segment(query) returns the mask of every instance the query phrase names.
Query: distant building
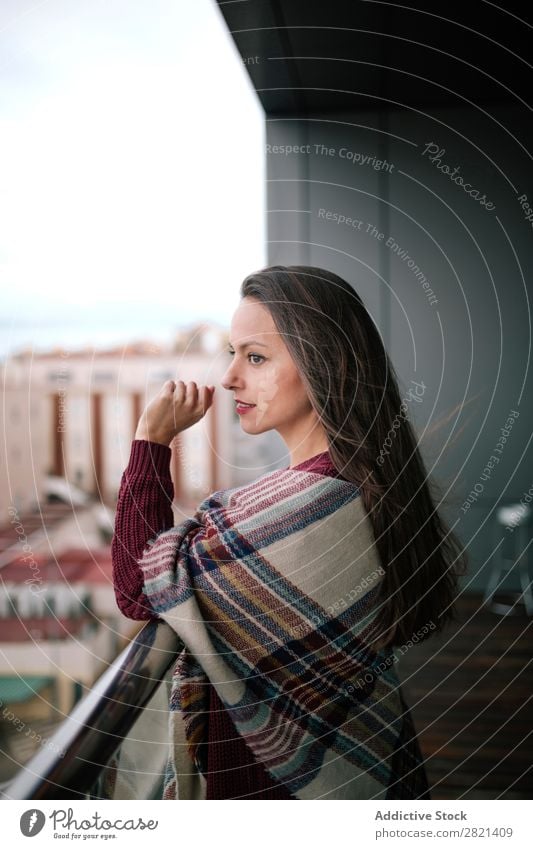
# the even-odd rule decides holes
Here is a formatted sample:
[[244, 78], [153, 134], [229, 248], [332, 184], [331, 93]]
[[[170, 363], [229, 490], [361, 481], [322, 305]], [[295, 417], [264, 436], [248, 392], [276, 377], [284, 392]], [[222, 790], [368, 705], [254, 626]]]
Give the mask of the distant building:
[[25, 352], [11, 356], [2, 366], [3, 403], [0, 407], [1, 422], [5, 434], [6, 456], [0, 475], [0, 522], [9, 520], [9, 508], [15, 508], [20, 514], [37, 509], [44, 499], [46, 476], [64, 477], [69, 484], [90, 494], [98, 501], [111, 506], [115, 503], [122, 473], [127, 463], [131, 441], [143, 409], [168, 378], [217, 385], [213, 405], [202, 420], [176, 437], [172, 447], [171, 473], [175, 489], [175, 501], [185, 505], [195, 505], [210, 492], [250, 481], [271, 468], [277, 457], [285, 453], [280, 438], [270, 432], [254, 438], [242, 432], [234, 406], [233, 394], [220, 387], [220, 380], [227, 367], [227, 331], [208, 323], [199, 323], [176, 334], [174, 342], [167, 350], [148, 342], [140, 342], [110, 350], [53, 351], [45, 353]]
[[53, 704], [60, 712], [68, 713], [84, 688], [88, 689], [117, 655], [127, 638], [131, 637], [132, 625], [119, 612], [114, 595], [110, 547], [99, 549], [70, 549], [58, 557], [33, 555], [33, 569], [29, 571], [27, 562], [19, 558], [4, 566], [0, 573], [2, 578], [2, 592], [0, 596], [0, 691], [16, 670], [22, 681], [34, 679], [53, 683]]

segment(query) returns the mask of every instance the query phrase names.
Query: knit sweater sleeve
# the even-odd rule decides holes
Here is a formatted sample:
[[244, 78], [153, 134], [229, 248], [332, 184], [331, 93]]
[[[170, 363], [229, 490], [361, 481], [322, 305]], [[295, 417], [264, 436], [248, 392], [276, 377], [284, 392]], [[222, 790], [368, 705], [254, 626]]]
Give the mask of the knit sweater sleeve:
[[111, 547], [113, 581], [116, 600], [119, 608], [126, 617], [137, 620], [158, 619], [158, 615], [154, 612], [143, 590], [143, 577], [138, 561], [148, 540], [174, 525], [172, 506], [174, 491], [170, 471], [171, 448], [165, 445], [145, 440], [133, 439], [128, 465], [122, 475], [117, 502], [114, 531]]

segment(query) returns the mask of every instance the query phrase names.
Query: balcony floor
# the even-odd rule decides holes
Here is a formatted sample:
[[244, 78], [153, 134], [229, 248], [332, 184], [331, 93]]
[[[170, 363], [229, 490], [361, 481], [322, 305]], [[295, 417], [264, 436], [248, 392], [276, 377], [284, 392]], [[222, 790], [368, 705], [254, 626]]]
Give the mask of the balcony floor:
[[458, 622], [449, 627], [444, 634], [431, 637], [427, 642], [409, 649], [401, 656], [397, 667], [419, 736], [433, 799], [531, 799], [533, 788], [533, 762], [532, 751], [533, 713], [530, 703], [533, 691], [532, 639], [533, 619], [526, 616], [522, 605], [516, 605], [519, 615], [500, 616], [481, 605], [481, 595], [462, 595], [458, 605]]

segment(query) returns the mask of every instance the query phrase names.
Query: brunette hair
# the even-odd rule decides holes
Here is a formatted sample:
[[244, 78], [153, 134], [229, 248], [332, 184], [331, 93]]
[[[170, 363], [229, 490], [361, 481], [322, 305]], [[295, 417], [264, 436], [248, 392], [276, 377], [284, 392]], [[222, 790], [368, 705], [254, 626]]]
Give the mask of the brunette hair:
[[458, 577], [466, 571], [468, 559], [459, 541], [439, 515], [435, 502], [441, 496], [435, 481], [428, 476], [411, 423], [403, 413], [406, 406], [400, 397], [397, 378], [376, 325], [353, 287], [340, 276], [319, 267], [296, 265], [273, 265], [248, 275], [241, 284], [240, 297], [255, 298], [267, 308], [298, 369], [312, 405], [326, 431], [330, 456], [337, 471], [360, 488], [363, 505], [372, 525], [375, 542], [384, 573], [378, 597], [379, 613], [376, 622], [380, 645], [401, 645], [418, 633], [420, 642], [456, 617], [454, 603], [458, 588]]

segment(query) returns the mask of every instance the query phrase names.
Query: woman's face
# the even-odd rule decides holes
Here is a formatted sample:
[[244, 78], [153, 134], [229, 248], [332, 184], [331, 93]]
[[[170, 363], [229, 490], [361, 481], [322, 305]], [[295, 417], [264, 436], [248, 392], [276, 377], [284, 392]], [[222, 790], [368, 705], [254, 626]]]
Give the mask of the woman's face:
[[232, 319], [229, 337], [230, 363], [221, 381], [224, 388], [233, 393], [234, 400], [256, 405], [240, 414], [241, 426], [247, 433], [255, 435], [275, 428], [290, 448], [307, 441], [317, 419], [298, 371], [281, 336], [278, 332], [268, 309], [256, 299], [248, 297], [242, 299]]

